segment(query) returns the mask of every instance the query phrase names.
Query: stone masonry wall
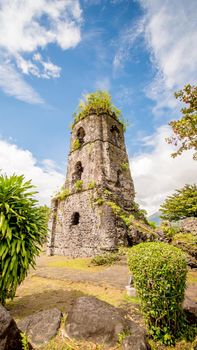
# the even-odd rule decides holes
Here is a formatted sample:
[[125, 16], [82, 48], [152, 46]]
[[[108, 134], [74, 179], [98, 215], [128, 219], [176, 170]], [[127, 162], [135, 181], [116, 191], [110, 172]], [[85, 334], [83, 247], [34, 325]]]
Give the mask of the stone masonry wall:
[[[116, 249], [119, 244], [126, 244], [126, 238], [127, 230], [124, 224], [113, 213], [111, 208], [104, 202], [102, 203], [103, 194], [107, 191], [116, 203], [128, 212], [134, 197], [134, 187], [130, 172], [124, 139], [123, 127], [116, 119], [108, 115], [91, 115], [75, 124], [72, 132], [70, 152], [68, 159], [68, 163], [66, 179], [64, 187], [71, 192], [64, 200], [53, 200], [53, 207], [49, 229], [50, 233], [48, 251], [50, 255], [63, 255], [72, 257], [85, 256], [92, 256]], [[83, 188], [77, 191], [75, 184], [80, 180]], [[77, 150], [74, 146], [77, 139], [80, 139], [81, 145]]]

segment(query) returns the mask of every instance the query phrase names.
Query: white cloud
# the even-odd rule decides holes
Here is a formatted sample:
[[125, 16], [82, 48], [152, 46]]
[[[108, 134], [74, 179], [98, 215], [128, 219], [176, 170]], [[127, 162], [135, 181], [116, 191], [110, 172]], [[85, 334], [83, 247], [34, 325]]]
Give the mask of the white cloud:
[[195, 83], [197, 67], [197, 48], [196, 44], [197, 40], [196, 22], [197, 4], [196, 0], [192, 0], [188, 1], [184, 0], [175, 1], [169, 0], [138, 0], [145, 11], [145, 37], [148, 49], [150, 51], [153, 64], [156, 69], [156, 75], [154, 81], [148, 87], [146, 91], [148, 96], [157, 102], [155, 110], [156, 112], [165, 107], [173, 108], [175, 104], [173, 94], [173, 92], [182, 87], [188, 83]]
[[144, 18], [140, 18], [134, 25], [130, 26], [122, 31], [118, 40], [116, 40], [115, 44], [117, 47], [116, 53], [113, 60], [113, 67], [115, 71], [119, 69], [123, 68], [125, 61], [129, 60], [131, 54], [131, 50], [134, 44], [139, 37], [143, 34], [144, 30]]
[[103, 77], [105, 78], [100, 78], [102, 79], [97, 80], [95, 85], [96, 89], [100, 90], [109, 91], [110, 89], [110, 79], [107, 77]]
[[[34, 1], [30, 0], [2, 0], [0, 8], [0, 59], [5, 68], [7, 60], [12, 63], [12, 70], [27, 75], [32, 75], [38, 78], [58, 78], [60, 75], [61, 68], [50, 61], [49, 58], [43, 58], [39, 51], [51, 44], [55, 44], [64, 50], [75, 47], [81, 41], [80, 31], [80, 27], [82, 19], [82, 14], [78, 0], [38, 0]], [[6, 94], [8, 89], [3, 87], [9, 85], [9, 78], [6, 83], [1, 79], [1, 87]], [[18, 89], [14, 95], [14, 85], [11, 86], [12, 95], [18, 98]], [[30, 88], [33, 92], [33, 89], [25, 83], [25, 89]], [[21, 78], [21, 89], [24, 84], [23, 78]], [[31, 103], [37, 103], [34, 98]], [[26, 102], [30, 102], [28, 97]]]
[[165, 138], [170, 135], [170, 128], [167, 126], [161, 126], [154, 134], [147, 137], [142, 140], [147, 147], [151, 147], [151, 151], [147, 151], [133, 157], [131, 161], [131, 170], [134, 181], [136, 193], [136, 199], [141, 205], [145, 209], [151, 214], [158, 210], [160, 205], [169, 194], [173, 193], [175, 189], [183, 187], [186, 183], [191, 184], [195, 183], [197, 178], [196, 175], [196, 164], [192, 157], [192, 152], [186, 152], [181, 156], [174, 159], [170, 156], [173, 150], [173, 146], [166, 143]]
[[31, 152], [17, 147], [16, 145], [4, 140], [0, 140], [0, 168], [3, 173], [10, 175], [14, 173], [18, 175], [25, 175], [26, 180], [32, 179], [32, 184], [36, 186], [38, 191], [37, 197], [39, 200], [40, 204], [45, 204], [50, 205], [50, 201], [51, 197], [59, 188], [63, 184], [64, 180], [64, 176], [59, 172], [55, 170], [55, 166], [54, 162], [48, 159], [43, 161], [43, 167], [38, 166], [37, 161], [33, 156]]
[[45, 102], [44, 101], [30, 85], [26, 83], [21, 74], [16, 71], [12, 64], [8, 63], [0, 65], [0, 87], [7, 95], [16, 97], [19, 100], [34, 104], [42, 104]]

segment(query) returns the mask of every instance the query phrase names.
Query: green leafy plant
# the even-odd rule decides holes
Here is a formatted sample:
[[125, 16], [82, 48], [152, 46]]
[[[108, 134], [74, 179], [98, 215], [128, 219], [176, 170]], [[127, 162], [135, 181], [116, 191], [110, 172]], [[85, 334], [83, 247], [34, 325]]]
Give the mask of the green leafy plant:
[[34, 187], [29, 180], [25, 183], [24, 176], [19, 176], [13, 175], [9, 177], [1, 175], [0, 178], [0, 277], [0, 303], [5, 304], [6, 298], [12, 298], [15, 296], [16, 288], [24, 279], [30, 266], [35, 267], [35, 258], [39, 253], [46, 238], [47, 230], [46, 221], [46, 217], [37, 205], [37, 200], [33, 199], [33, 197], [37, 192], [34, 191]]
[[74, 118], [74, 124], [80, 120], [81, 120], [87, 117], [88, 115], [93, 114], [99, 115], [104, 113], [107, 114], [112, 115], [122, 124], [124, 129], [126, 128], [124, 121], [121, 119], [121, 111], [112, 103], [111, 98], [111, 97], [108, 92], [99, 90], [99, 91], [85, 95], [83, 100], [80, 101], [77, 112], [73, 114]]
[[161, 218], [165, 220], [174, 221], [175, 221], [189, 217], [197, 217], [197, 187], [194, 183], [194, 185], [186, 185], [182, 188], [181, 189], [177, 189], [175, 193], [167, 198], [160, 208], [161, 213]]
[[78, 192], [82, 191], [83, 187], [83, 181], [81, 180], [77, 180], [74, 184], [75, 190]]
[[124, 172], [125, 171], [129, 169], [129, 163], [127, 162], [125, 162], [121, 164], [121, 168]]
[[99, 206], [103, 205], [105, 201], [104, 200], [103, 198], [98, 198], [95, 200], [95, 204]]
[[88, 189], [93, 189], [97, 186], [96, 185], [95, 181], [91, 181], [88, 185]]
[[60, 200], [64, 200], [66, 198], [70, 195], [70, 190], [68, 188], [64, 188], [64, 187], [55, 195], [54, 199]]
[[118, 252], [114, 253], [108, 253], [101, 255], [95, 256], [93, 259], [92, 257], [91, 264], [94, 265], [98, 266], [103, 265], [111, 265], [115, 263], [115, 262], [120, 260], [120, 256]]
[[148, 221], [149, 226], [153, 228], [154, 229], [156, 229], [157, 226], [155, 222], [151, 221]]
[[171, 241], [175, 235], [179, 232], [179, 228], [175, 226], [172, 226], [171, 222], [170, 222], [166, 220], [164, 220], [161, 224], [160, 226], [163, 232], [165, 237], [168, 241], [168, 242], [172, 242]]
[[104, 189], [103, 192], [103, 194], [107, 196], [112, 194], [112, 192], [110, 190], [106, 189]]
[[81, 148], [81, 144], [79, 139], [77, 139], [73, 142], [72, 147], [72, 151], [73, 151], [77, 150]]
[[21, 332], [20, 334], [21, 336], [22, 350], [29, 350], [29, 341], [27, 335], [25, 333]]
[[171, 345], [175, 343], [176, 339], [180, 338], [184, 325], [184, 319], [182, 306], [186, 284], [187, 263], [185, 254], [179, 249], [168, 244], [159, 242], [152, 242], [150, 243], [142, 243], [130, 249], [128, 255], [128, 265], [134, 277], [134, 284], [141, 302], [142, 311], [149, 329], [149, 334], [156, 340], [158, 340], [167, 345]]
[[127, 331], [123, 331], [119, 333], [118, 336], [118, 343], [121, 344], [123, 343], [124, 339], [130, 335], [131, 335], [131, 332]]

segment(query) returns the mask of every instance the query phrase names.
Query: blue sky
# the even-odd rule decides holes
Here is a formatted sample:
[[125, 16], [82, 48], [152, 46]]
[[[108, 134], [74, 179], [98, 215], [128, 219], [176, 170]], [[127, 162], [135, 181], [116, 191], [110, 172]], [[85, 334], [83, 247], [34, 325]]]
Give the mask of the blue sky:
[[124, 118], [130, 123], [125, 136], [139, 203], [151, 213], [157, 210], [162, 200], [176, 188], [195, 181], [196, 177], [195, 165], [190, 152], [175, 160], [170, 159], [171, 146], [165, 144], [165, 139], [170, 133], [168, 122], [179, 116], [180, 107], [172, 93], [187, 83], [195, 84], [197, 57], [196, 43], [197, 39], [196, 21], [197, 15], [197, 4], [195, 0], [165, 0], [52, 0], [41, 0], [34, 3], [30, 0], [0, 0], [0, 168], [7, 173], [23, 173], [37, 185], [40, 192], [38, 197], [42, 203], [49, 203], [51, 194], [63, 183], [67, 156], [69, 149], [70, 127], [73, 112], [83, 94], [100, 89], [108, 90], [112, 96], [113, 101], [122, 111]]

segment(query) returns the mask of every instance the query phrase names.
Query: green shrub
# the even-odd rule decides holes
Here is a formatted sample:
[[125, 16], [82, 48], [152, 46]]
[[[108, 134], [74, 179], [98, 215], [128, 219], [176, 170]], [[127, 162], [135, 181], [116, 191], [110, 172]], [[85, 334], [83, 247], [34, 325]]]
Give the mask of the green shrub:
[[23, 176], [18, 176], [14, 175], [10, 177], [1, 175], [0, 178], [0, 277], [0, 303], [5, 304], [6, 298], [12, 298], [15, 296], [16, 288], [24, 279], [30, 266], [35, 267], [35, 258], [39, 253], [42, 245], [46, 238], [47, 229], [45, 213], [36, 206], [38, 201], [31, 197], [36, 193], [30, 181], [25, 182]]
[[176, 234], [180, 231], [179, 228], [171, 224], [169, 221], [165, 220], [161, 223], [161, 228], [166, 238], [170, 243], [171, 241]]
[[105, 113], [112, 115], [123, 125], [124, 130], [126, 129], [126, 125], [124, 121], [120, 119], [121, 115], [121, 111], [112, 103], [110, 94], [108, 92], [104, 91], [96, 91], [96, 92], [85, 95], [83, 100], [80, 101], [77, 112], [73, 114], [74, 118], [74, 124], [80, 120], [81, 120], [85, 118], [92, 113], [96, 114], [97, 115]]
[[62, 188], [55, 196], [54, 198], [56, 199], [63, 200], [69, 196], [70, 194], [70, 190], [67, 188]]
[[107, 253], [105, 254], [96, 256], [91, 260], [91, 264], [98, 266], [103, 265], [111, 265], [115, 263], [115, 262], [120, 260], [120, 257], [118, 253]]
[[25, 333], [21, 332], [20, 334], [21, 336], [22, 350], [29, 350], [29, 340]]
[[151, 228], [156, 229], [157, 226], [155, 222], [151, 221], [148, 221], [148, 224]]
[[134, 278], [134, 283], [141, 302], [142, 311], [146, 322], [149, 328], [149, 332], [155, 340], [158, 340], [167, 345], [174, 344], [175, 340], [180, 337], [183, 325], [183, 316], [182, 305], [186, 283], [186, 277], [187, 267], [185, 254], [181, 250], [166, 243], [152, 242], [150, 243], [142, 243], [131, 248], [128, 254], [128, 264]]
[[82, 191], [83, 187], [83, 181], [81, 180], [77, 180], [74, 184], [75, 190], [78, 192]]

